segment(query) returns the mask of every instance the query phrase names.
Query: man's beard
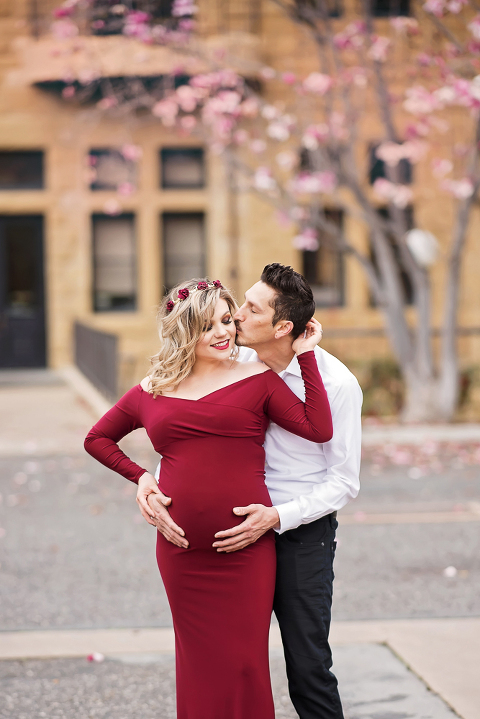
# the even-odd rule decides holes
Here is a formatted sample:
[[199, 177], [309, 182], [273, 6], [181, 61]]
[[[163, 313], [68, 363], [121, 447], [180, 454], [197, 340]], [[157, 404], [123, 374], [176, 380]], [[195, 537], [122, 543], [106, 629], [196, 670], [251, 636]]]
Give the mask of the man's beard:
[[247, 342], [245, 340], [241, 335], [237, 334], [236, 336], [235, 343], [237, 346], [241, 347], [245, 346], [249, 346]]

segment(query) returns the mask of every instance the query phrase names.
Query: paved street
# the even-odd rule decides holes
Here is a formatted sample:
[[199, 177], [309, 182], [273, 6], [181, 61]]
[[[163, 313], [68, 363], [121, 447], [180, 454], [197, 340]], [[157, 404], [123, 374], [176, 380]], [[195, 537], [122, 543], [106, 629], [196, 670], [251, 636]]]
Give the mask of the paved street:
[[[40, 388], [53, 395], [50, 414], [34, 403], [21, 444], [15, 445], [15, 453], [8, 453], [8, 444], [0, 448], [0, 630], [73, 629], [135, 627], [170, 627], [172, 622], [155, 561], [155, 531], [141, 519], [135, 501], [135, 487], [93, 461], [82, 450], [80, 439], [95, 419], [87, 407], [78, 402], [66, 386]], [[403, 467], [364, 463], [361, 496], [341, 513], [337, 552], [334, 615], [339, 627], [344, 620], [361, 620], [434, 617], [478, 617], [480, 613], [480, 516], [478, 512], [480, 472], [475, 466], [445, 467], [420, 477]], [[174, 716], [173, 655], [137, 652], [109, 655], [103, 663], [89, 663], [82, 658], [9, 660], [0, 662], [0, 717], [8, 719], [110, 717], [114, 719], [169, 719]], [[389, 649], [375, 642], [335, 647], [335, 670], [340, 678], [348, 719], [446, 719], [453, 714]], [[288, 699], [280, 649], [273, 647], [272, 666], [278, 719], [292, 719], [296, 716]], [[126, 450], [142, 464], [153, 469], [156, 459], [140, 432], [126, 443]], [[61, 438], [50, 454], [36, 451], [48, 433]], [[14, 389], [0, 390], [8, 395], [10, 411], [14, 412]], [[11, 421], [19, 427], [22, 419], [15, 415]], [[71, 417], [65, 414], [70, 406], [76, 407]], [[18, 389], [26, 403], [24, 388]], [[37, 434], [31, 442], [32, 427]]]
[[[0, 541], [0, 576], [1, 629], [109, 626], [169, 626], [170, 615], [155, 561], [155, 530], [142, 521], [135, 502], [135, 487], [83, 454], [75, 456], [0, 458], [3, 502], [0, 511], [0, 525], [6, 533]], [[336, 619], [359, 619], [442, 616], [478, 616], [480, 612], [480, 522], [417, 523], [369, 525], [361, 521], [363, 513], [391, 511], [398, 505], [400, 512], [411, 513], [450, 509], [480, 495], [480, 473], [469, 468], [447, 472], [443, 475], [413, 480], [402, 476], [398, 468], [388, 468], [379, 476], [372, 476], [366, 464], [362, 476], [362, 492], [358, 501], [349, 507], [346, 519], [358, 516], [358, 523], [339, 525], [337, 548], [334, 615]], [[443, 576], [447, 566], [456, 568], [456, 576]], [[156, 461], [150, 457], [139, 458], [147, 463]]]

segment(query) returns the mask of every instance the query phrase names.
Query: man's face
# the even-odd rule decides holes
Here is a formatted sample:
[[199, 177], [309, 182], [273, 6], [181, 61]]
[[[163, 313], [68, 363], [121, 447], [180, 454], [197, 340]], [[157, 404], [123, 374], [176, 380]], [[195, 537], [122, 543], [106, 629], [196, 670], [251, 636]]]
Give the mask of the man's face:
[[274, 312], [272, 305], [275, 297], [275, 291], [263, 282], [259, 281], [250, 288], [245, 294], [245, 302], [234, 315], [234, 319], [237, 327], [237, 333], [236, 344], [240, 346], [254, 347], [272, 341], [275, 337], [275, 329], [272, 323]]

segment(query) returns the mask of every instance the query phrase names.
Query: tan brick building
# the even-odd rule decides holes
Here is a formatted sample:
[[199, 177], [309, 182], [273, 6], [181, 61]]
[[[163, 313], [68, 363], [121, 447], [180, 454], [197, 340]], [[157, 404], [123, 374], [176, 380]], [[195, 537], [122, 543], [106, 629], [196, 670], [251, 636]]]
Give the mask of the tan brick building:
[[[92, 62], [101, 76], [114, 79], [135, 75], [153, 79], [171, 70], [176, 60], [166, 48], [149, 47], [115, 34], [93, 36], [66, 41], [60, 54], [46, 32], [53, 3], [48, 0], [0, 0], [0, 347], [0, 367], [61, 366], [72, 363], [74, 322], [118, 336], [120, 363], [120, 390], [141, 377], [156, 346], [155, 309], [165, 287], [187, 277], [206, 274], [232, 285], [240, 297], [268, 262], [281, 261], [309, 274], [319, 299], [318, 315], [326, 328], [325, 347], [348, 361], [389, 355], [379, 312], [371, 304], [367, 283], [354, 260], [305, 255], [291, 247], [292, 230], [280, 229], [271, 207], [244, 190], [233, 195], [228, 189], [222, 160], [209, 154], [191, 138], [182, 138], [145, 115], [108, 118], [87, 98], [80, 104], [66, 102], [62, 95], [66, 72], [80, 79]], [[213, 45], [229, 34], [237, 52], [282, 71], [290, 69], [302, 75], [316, 69], [315, 52], [298, 29], [268, 0], [200, 1], [199, 22]], [[462, 364], [471, 367], [480, 355], [480, 294], [479, 210], [474, 209], [464, 265], [460, 311]], [[420, 163], [413, 178], [416, 191], [415, 217], [419, 225], [433, 232], [444, 246], [455, 206], [430, 183], [428, 165]], [[357, 220], [345, 219], [347, 235], [361, 248], [369, 247], [369, 229]], [[441, 311], [443, 262], [439, 261], [433, 270], [435, 318]], [[375, 138], [375, 129], [365, 130], [366, 183], [368, 179], [368, 146]], [[347, 1], [336, 23], [343, 23], [352, 11]], [[389, 14], [388, 0], [378, 1], [379, 13]], [[132, 145], [142, 151], [136, 158]]]

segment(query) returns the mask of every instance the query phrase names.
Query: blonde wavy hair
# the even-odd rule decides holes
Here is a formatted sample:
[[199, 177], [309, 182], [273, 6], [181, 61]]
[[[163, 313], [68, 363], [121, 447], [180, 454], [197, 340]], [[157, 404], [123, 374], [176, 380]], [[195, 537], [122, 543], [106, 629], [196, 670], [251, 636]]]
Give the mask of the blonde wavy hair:
[[[149, 391], [155, 397], [167, 391], [172, 391], [190, 374], [195, 362], [195, 348], [205, 331], [214, 314], [216, 305], [220, 298], [226, 301], [232, 316], [238, 308], [235, 299], [228, 289], [221, 287], [211, 287], [201, 290], [197, 289], [198, 283], [202, 282], [212, 285], [211, 281], [206, 278], [195, 278], [177, 285], [166, 295], [159, 306], [157, 315], [158, 329], [161, 345], [159, 352], [149, 359], [152, 365], [149, 374]], [[181, 289], [189, 290], [188, 298], [178, 301], [178, 294]], [[236, 345], [232, 352], [231, 359], [235, 359], [238, 353]]]

